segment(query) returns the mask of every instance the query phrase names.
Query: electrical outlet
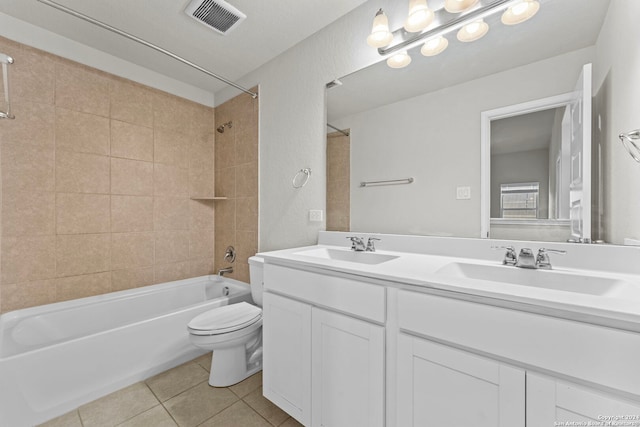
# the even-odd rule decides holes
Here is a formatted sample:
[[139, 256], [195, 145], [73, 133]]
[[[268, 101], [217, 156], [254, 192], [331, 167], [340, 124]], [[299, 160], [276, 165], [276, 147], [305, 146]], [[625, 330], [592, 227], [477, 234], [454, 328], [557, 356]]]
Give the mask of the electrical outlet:
[[309, 221], [312, 222], [322, 222], [323, 220], [323, 211], [321, 210], [309, 210]]
[[458, 186], [456, 190], [456, 199], [459, 200], [467, 200], [471, 199], [471, 187], [467, 186]]

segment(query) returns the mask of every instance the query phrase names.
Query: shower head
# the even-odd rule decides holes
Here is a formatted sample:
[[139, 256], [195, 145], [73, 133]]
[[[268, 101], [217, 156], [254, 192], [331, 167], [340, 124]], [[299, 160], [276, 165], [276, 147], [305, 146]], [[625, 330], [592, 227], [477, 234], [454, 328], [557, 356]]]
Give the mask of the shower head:
[[225, 127], [230, 128], [232, 128], [232, 121], [229, 121], [219, 126], [216, 130], [220, 133], [224, 133], [224, 129]]

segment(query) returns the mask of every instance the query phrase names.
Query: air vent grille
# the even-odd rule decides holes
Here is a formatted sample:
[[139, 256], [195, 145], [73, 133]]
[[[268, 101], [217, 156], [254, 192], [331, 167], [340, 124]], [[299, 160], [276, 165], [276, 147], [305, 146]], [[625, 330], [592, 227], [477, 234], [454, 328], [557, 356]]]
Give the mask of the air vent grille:
[[222, 0], [193, 0], [185, 10], [190, 17], [222, 34], [226, 34], [247, 17], [244, 14], [229, 4]]

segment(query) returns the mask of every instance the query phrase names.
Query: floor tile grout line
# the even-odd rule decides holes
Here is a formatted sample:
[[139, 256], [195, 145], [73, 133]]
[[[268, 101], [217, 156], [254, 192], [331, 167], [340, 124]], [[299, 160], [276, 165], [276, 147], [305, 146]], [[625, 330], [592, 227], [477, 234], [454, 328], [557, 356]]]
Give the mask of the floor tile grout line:
[[202, 426], [205, 423], [211, 420], [232, 406], [240, 402], [245, 404], [249, 409], [263, 419], [271, 426], [273, 426], [274, 425], [270, 422], [254, 409], [246, 402], [241, 398], [239, 398], [239, 399], [230, 405], [226, 407], [222, 410], [213, 415], [200, 423], [196, 427]]
[[[248, 402], [243, 398], [241, 398], [241, 401], [247, 405], [250, 409], [256, 413], [262, 418], [270, 425], [276, 427], [278, 426], [274, 424], [270, 421], [264, 416]], [[246, 397], [248, 396], [255, 391], [255, 390], [245, 396]], [[283, 423], [288, 419], [288, 418], [283, 421]], [[281, 422], [280, 426], [282, 424]]]
[[227, 406], [226, 406], [214, 414], [210, 417], [204, 420], [195, 427], [200, 426], [206, 422], [210, 420], [235, 404], [243, 400], [239, 398], [238, 399]]
[[[140, 412], [135, 414], [128, 418], [117, 424], [114, 424], [114, 427], [115, 427], [119, 426], [144, 413], [162, 404], [161, 403], [161, 402], [153, 392], [153, 390], [146, 383], [146, 381], [140, 381], [139, 383], [144, 385], [151, 392], [153, 396], [156, 400], [158, 404], [152, 406]], [[134, 385], [136, 384], [135, 382]]]
[[[147, 381], [156, 376], [148, 378], [143, 381], [149, 388], [160, 403], [164, 406], [164, 403], [198, 386], [209, 379], [206, 379], [195, 384], [183, 390], [178, 393], [167, 398], [163, 401], [159, 396], [158, 397], [151, 387], [147, 382]], [[172, 369], [185, 365], [189, 363], [194, 363], [197, 365], [202, 366], [194, 362], [187, 362], [186, 364], [180, 365]], [[171, 370], [171, 369], [163, 372], [155, 376], [163, 374]]]

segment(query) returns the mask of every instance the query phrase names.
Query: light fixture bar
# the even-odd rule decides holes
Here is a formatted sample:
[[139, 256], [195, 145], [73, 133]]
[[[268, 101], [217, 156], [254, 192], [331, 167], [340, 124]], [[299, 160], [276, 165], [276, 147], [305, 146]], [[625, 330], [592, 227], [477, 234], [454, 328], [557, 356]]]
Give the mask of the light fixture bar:
[[394, 40], [400, 40], [396, 43], [382, 48], [378, 48], [378, 53], [383, 56], [389, 55], [398, 51], [411, 49], [425, 40], [442, 35], [456, 30], [462, 27], [467, 23], [484, 18], [506, 9], [512, 4], [521, 0], [481, 0], [477, 5], [470, 10], [456, 16], [446, 11], [444, 8], [434, 11], [434, 19], [431, 25], [421, 32], [417, 34], [408, 32], [402, 27], [392, 32]]
[[169, 51], [147, 41], [124, 31], [88, 16], [62, 5], [50, 0], [38, 0], [39, 2], [52, 7], [73, 16], [112, 32], [155, 50], [197, 70], [229, 85], [249, 95], [254, 99], [258, 97], [258, 94], [247, 89], [229, 80], [206, 69]]

